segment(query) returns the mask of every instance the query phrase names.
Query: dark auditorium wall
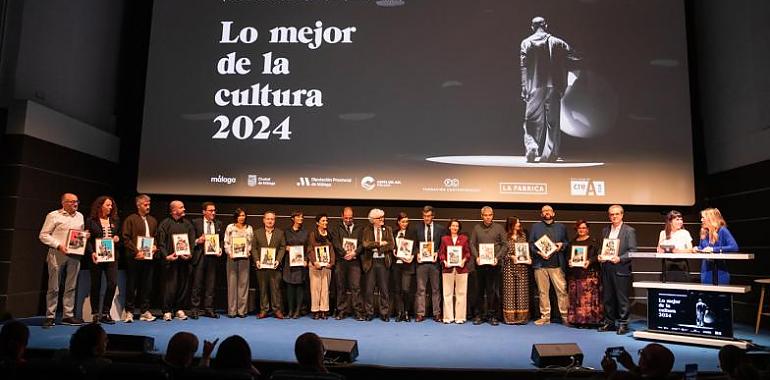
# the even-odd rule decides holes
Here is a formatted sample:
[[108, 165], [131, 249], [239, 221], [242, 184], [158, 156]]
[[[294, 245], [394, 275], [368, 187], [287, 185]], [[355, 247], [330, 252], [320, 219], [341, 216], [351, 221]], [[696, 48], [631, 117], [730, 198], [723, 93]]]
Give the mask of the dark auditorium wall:
[[[5, 27], [0, 55], [0, 82], [10, 86], [0, 86], [0, 111], [7, 112], [13, 99], [29, 99], [120, 137], [120, 161], [115, 163], [24, 135], [6, 135], [2, 124], [2, 150], [0, 200], [6, 211], [0, 219], [0, 312], [8, 311], [20, 316], [39, 315], [43, 311], [45, 287], [45, 249], [36, 238], [47, 211], [57, 208], [59, 195], [66, 191], [76, 191], [82, 200], [81, 209], [85, 213], [93, 198], [102, 193], [114, 193], [124, 217], [133, 207], [141, 123], [146, 59], [152, 1], [79, 1], [77, 6], [53, 3], [41, 8], [20, 0], [2, 1]], [[714, 115], [742, 115], [734, 111], [738, 105], [722, 101], [725, 96], [719, 89], [702, 83], [712, 83], [716, 77], [725, 81], [742, 71], [741, 65], [755, 67], [750, 56], [766, 60], [768, 52], [746, 51], [742, 60], [720, 55], [714, 50], [735, 38], [734, 34], [727, 32], [722, 35], [704, 30], [724, 14], [735, 15], [735, 11], [721, 13], [720, 8], [738, 4], [744, 20], [767, 19], [766, 2], [745, 0], [731, 2], [707, 1], [686, 1], [690, 23], [691, 58], [696, 162], [697, 205], [683, 208], [691, 235], [697, 236], [698, 208], [714, 205], [722, 208], [735, 235], [743, 247], [759, 254], [758, 261], [731, 266], [736, 283], [748, 283], [767, 272], [767, 256], [768, 206], [762, 200], [767, 198], [767, 161], [744, 164], [726, 171], [713, 172], [713, 168], [730, 167], [730, 162], [720, 166], [704, 146], [712, 146], [723, 134], [714, 131], [730, 130], [731, 124], [714, 122]], [[250, 223], [260, 225], [259, 213], [272, 208], [284, 217], [297, 207], [311, 216], [324, 211], [337, 218], [344, 203], [340, 201], [286, 199], [212, 198], [217, 203], [220, 217], [229, 222], [229, 212], [241, 205], [251, 214]], [[639, 246], [650, 248], [655, 245], [667, 207], [627, 207], [627, 221], [637, 229]], [[556, 205], [557, 218], [567, 224], [579, 218], [589, 219], [595, 237], [606, 224], [606, 205]], [[483, 203], [434, 203], [439, 220], [456, 217], [466, 220], [466, 230], [479, 219], [479, 209]], [[414, 219], [420, 219], [420, 209], [426, 202], [355, 202], [351, 203], [358, 217], [363, 217], [370, 207], [381, 207], [391, 219], [397, 211], [404, 210]], [[515, 214], [524, 219], [526, 226], [539, 219], [540, 204], [490, 204], [496, 209], [496, 220]], [[753, 321], [757, 293], [736, 297], [736, 318], [741, 321]], [[651, 260], [634, 262], [635, 280], [657, 279], [660, 265]], [[163, 218], [170, 196], [153, 196], [153, 215]], [[72, 44], [73, 35], [92, 34], [101, 38], [100, 43]], [[644, 292], [634, 292], [634, 312], [642, 316], [645, 304]], [[190, 213], [199, 213], [200, 197], [182, 197]], [[23, 28], [35, 28], [42, 23], [48, 26], [46, 34], [22, 35]], [[700, 63], [704, 59], [737, 65], [735, 71]], [[759, 87], [749, 87], [759, 101], [768, 97]], [[49, 73], [57, 67], [50, 62], [65, 62], [56, 74]], [[700, 262], [692, 261], [691, 270], [698, 271]], [[118, 41], [119, 50], [103, 42]], [[285, 227], [288, 219], [280, 218], [279, 223]], [[30, 54], [36, 59], [18, 59]], [[16, 68], [19, 62], [25, 62], [23, 69]]]

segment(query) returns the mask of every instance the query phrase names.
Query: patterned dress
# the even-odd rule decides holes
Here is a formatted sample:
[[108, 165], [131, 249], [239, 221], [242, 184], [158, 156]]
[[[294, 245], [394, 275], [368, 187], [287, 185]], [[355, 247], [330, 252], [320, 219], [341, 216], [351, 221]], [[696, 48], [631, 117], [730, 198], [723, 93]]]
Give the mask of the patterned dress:
[[570, 301], [568, 311], [568, 322], [577, 326], [581, 326], [586, 327], [599, 324], [603, 321], [603, 304], [601, 294], [602, 290], [597, 248], [598, 244], [594, 238], [580, 241], [574, 239], [570, 242], [570, 246], [588, 246], [588, 257], [591, 263], [587, 269], [582, 268], [568, 268], [568, 293]]
[[521, 235], [514, 239], [509, 236], [507, 240], [507, 245], [508, 253], [503, 257], [502, 264], [502, 273], [503, 285], [502, 289], [503, 321], [507, 324], [526, 324], [530, 318], [529, 310], [530, 300], [530, 265], [526, 264], [514, 264], [513, 257], [515, 253], [515, 242], [527, 242], [526, 235]]

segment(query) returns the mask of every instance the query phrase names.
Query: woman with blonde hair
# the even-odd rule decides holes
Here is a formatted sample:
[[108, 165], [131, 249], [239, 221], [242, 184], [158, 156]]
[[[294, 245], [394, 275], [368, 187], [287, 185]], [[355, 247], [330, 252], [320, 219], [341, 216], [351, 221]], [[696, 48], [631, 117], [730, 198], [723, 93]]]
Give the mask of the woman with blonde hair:
[[[731, 233], [727, 228], [726, 223], [720, 212], [717, 208], [708, 208], [700, 212], [702, 225], [699, 247], [695, 248], [695, 252], [711, 253], [715, 254], [740, 251], [738, 245]], [[730, 278], [725, 260], [703, 260], [701, 270], [701, 283], [709, 284], [713, 282], [714, 271], [716, 271], [718, 280], [718, 284], [729, 284]]]

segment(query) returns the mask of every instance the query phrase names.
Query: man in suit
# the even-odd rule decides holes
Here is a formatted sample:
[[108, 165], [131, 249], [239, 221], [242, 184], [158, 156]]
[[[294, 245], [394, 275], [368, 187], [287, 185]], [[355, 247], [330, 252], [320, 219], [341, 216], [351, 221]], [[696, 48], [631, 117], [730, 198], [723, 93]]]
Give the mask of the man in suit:
[[629, 333], [628, 324], [630, 309], [630, 302], [629, 298], [632, 282], [631, 275], [632, 271], [629, 251], [635, 251], [637, 247], [636, 242], [635, 229], [627, 225], [623, 221], [624, 211], [621, 205], [614, 205], [609, 207], [608, 214], [611, 226], [605, 227], [602, 235], [604, 239], [618, 239], [619, 243], [618, 255], [609, 260], [602, 263], [603, 300], [605, 315], [605, 321], [598, 331], [611, 331], [617, 329], [617, 335], [623, 335]]
[[[216, 205], [211, 202], [203, 202], [202, 207], [203, 218], [194, 219], [193, 223], [197, 237], [191, 262], [193, 275], [193, 281], [191, 297], [191, 319], [197, 319], [201, 312], [201, 293], [203, 293], [203, 307], [205, 311], [204, 315], [211, 318], [219, 318], [214, 309], [214, 297], [217, 265], [222, 254], [222, 245], [224, 241], [222, 224], [220, 220], [216, 219]], [[219, 235], [219, 245], [215, 246], [206, 242], [206, 235]]]
[[[257, 275], [260, 297], [260, 311], [257, 316], [258, 320], [266, 317], [271, 307], [275, 318], [280, 319], [285, 319], [284, 315], [282, 311], [281, 304], [282, 297], [280, 289], [282, 272], [279, 268], [283, 261], [283, 257], [285, 253], [285, 236], [282, 230], [275, 228], [275, 222], [276, 216], [273, 211], [265, 211], [263, 218], [263, 227], [256, 230], [254, 236], [254, 243], [252, 249], [252, 255], [257, 271]], [[262, 248], [272, 249], [273, 253], [274, 265], [266, 265], [263, 261]], [[264, 256], [269, 256], [268, 251], [266, 251]]]
[[[442, 319], [441, 311], [442, 297], [440, 286], [441, 278], [439, 264], [435, 259], [439, 248], [441, 237], [447, 234], [447, 229], [443, 226], [433, 222], [434, 212], [432, 206], [425, 206], [422, 211], [423, 222], [417, 224], [414, 250], [417, 258], [416, 278], [415, 311], [416, 316], [414, 321], [419, 322], [424, 320], [426, 312], [426, 300], [425, 300], [427, 284], [429, 281], [431, 289], [431, 297], [434, 321], [441, 323]], [[420, 246], [422, 242], [428, 242], [432, 243], [434, 261], [422, 260], [422, 252], [420, 252]]]
[[[352, 207], [344, 207], [342, 214], [342, 222], [330, 231], [337, 261], [335, 265], [336, 301], [337, 314], [334, 319], [341, 320], [345, 318], [348, 309], [352, 307], [354, 313], [357, 320], [361, 321], [365, 320], [360, 291], [361, 273], [361, 264], [360, 257], [363, 251], [363, 246], [360, 242], [361, 234], [363, 227], [355, 224]], [[344, 244], [345, 238], [356, 240], [355, 248], [350, 244]]]
[[372, 320], [374, 312], [373, 301], [375, 283], [379, 289], [380, 298], [379, 303], [380, 319], [385, 322], [389, 322], [389, 269], [391, 265], [392, 251], [395, 245], [392, 229], [388, 226], [384, 226], [384, 211], [380, 209], [372, 209], [368, 216], [371, 224], [365, 227], [362, 237], [364, 249], [362, 259], [362, 266], [365, 276], [365, 292], [364, 297], [366, 320]]

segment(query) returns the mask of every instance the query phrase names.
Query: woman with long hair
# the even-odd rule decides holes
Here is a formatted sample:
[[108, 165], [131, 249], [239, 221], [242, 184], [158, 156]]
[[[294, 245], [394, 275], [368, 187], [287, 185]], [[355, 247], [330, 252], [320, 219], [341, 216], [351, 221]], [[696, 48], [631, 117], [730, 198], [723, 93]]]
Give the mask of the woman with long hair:
[[515, 247], [516, 243], [527, 243], [527, 234], [523, 229], [519, 218], [514, 216], [506, 218], [506, 224], [505, 228], [506, 232], [507, 253], [503, 256], [502, 265], [502, 287], [501, 291], [503, 312], [503, 322], [507, 324], [524, 324], [528, 323], [530, 316], [529, 305], [530, 307], [530, 265], [522, 263], [515, 263], [515, 258], [516, 252]]
[[[249, 256], [254, 238], [253, 228], [246, 221], [247, 215], [243, 209], [238, 208], [233, 212], [234, 223], [229, 224], [226, 228], [224, 238], [224, 250], [227, 255], [226, 270], [228, 303], [227, 316], [231, 318], [237, 317], [244, 318], [247, 312], [247, 305], [249, 285]], [[238, 245], [234, 247], [233, 240], [237, 238]]]
[[[695, 250], [697, 252], [721, 254], [719, 253], [735, 252], [739, 252], [739, 246], [730, 232], [727, 228], [726, 222], [717, 208], [708, 208], [701, 211], [701, 219], [702, 225], [701, 230], [700, 243]], [[730, 277], [725, 260], [709, 260], [703, 260], [701, 270], [701, 283], [706, 284], [711, 284], [713, 280], [714, 271], [717, 271], [718, 284], [729, 284]]]
[[575, 224], [576, 237], [570, 241], [570, 247], [586, 247], [586, 257], [582, 267], [570, 267], [567, 273], [567, 282], [569, 303], [567, 319], [569, 324], [579, 327], [588, 327], [601, 324], [604, 319], [600, 267], [598, 260], [598, 244], [595, 238], [590, 236], [590, 227], [586, 220], [578, 220]]
[[[110, 316], [110, 311], [116, 291], [117, 285], [118, 270], [117, 245], [119, 241], [120, 222], [116, 203], [112, 197], [104, 195], [99, 197], [92, 203], [90, 214], [85, 223], [85, 228], [90, 234], [88, 249], [92, 263], [90, 271], [90, 302], [93, 321], [109, 324], [116, 323]], [[104, 296], [100, 306], [101, 274], [104, 273], [106, 278], [106, 287]], [[98, 261], [100, 255], [111, 255], [113, 261], [103, 262]], [[102, 239], [112, 239], [111, 252], [109, 252], [110, 244], [102, 243]]]
[[[331, 235], [328, 230], [328, 214], [321, 213], [315, 216], [316, 226], [309, 234], [308, 240], [307, 255], [309, 259], [309, 268], [311, 303], [311, 311], [314, 319], [327, 319], [329, 310], [329, 290], [331, 275], [331, 269], [335, 262], [335, 255], [332, 243]], [[328, 254], [326, 265], [322, 265], [317, 256], [316, 258], [316, 248], [323, 249], [322, 247], [326, 247], [324, 252]]]
[[[665, 223], [665, 228], [660, 233], [657, 248], [657, 252], [661, 253], [665, 252], [676, 253], [687, 253], [693, 251], [692, 238], [689, 232], [683, 228], [684, 223], [682, 214], [679, 211], [673, 210], [666, 214]], [[687, 259], [667, 259], [665, 268], [666, 280], [670, 281], [689, 282], [689, 265]]]

